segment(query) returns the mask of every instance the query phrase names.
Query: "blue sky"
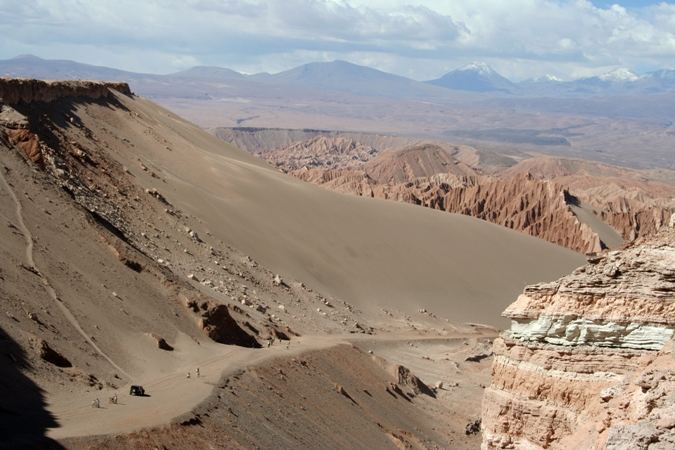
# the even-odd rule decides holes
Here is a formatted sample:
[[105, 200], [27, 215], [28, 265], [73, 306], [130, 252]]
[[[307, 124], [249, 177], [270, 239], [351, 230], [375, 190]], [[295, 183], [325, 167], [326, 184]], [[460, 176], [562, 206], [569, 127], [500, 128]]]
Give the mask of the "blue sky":
[[0, 0], [0, 59], [28, 53], [46, 58], [67, 59], [137, 71], [160, 73], [176, 71], [195, 65], [217, 65], [245, 72], [280, 71], [308, 62], [341, 59], [418, 79], [434, 78], [451, 69], [476, 61], [486, 62], [505, 75], [516, 80], [548, 74], [567, 79], [598, 74], [621, 68], [642, 72], [662, 68], [672, 68], [675, 61], [675, 2], [580, 0], [153, 0]]

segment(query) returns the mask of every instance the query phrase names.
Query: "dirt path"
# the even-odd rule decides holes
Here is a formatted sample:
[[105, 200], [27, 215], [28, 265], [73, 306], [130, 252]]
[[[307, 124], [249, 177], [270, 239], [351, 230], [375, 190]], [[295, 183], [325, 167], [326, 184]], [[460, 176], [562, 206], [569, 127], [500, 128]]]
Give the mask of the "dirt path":
[[[60, 426], [47, 432], [50, 438], [57, 439], [97, 435], [127, 433], [166, 424], [190, 412], [211, 395], [222, 378], [277, 358], [289, 358], [306, 352], [328, 348], [342, 344], [360, 343], [367, 348], [369, 342], [385, 344], [389, 342], [416, 340], [461, 340], [473, 335], [457, 333], [457, 336], [433, 338], [426, 336], [413, 337], [402, 335], [364, 336], [347, 335], [341, 336], [304, 336], [293, 340], [289, 347], [283, 342], [269, 348], [254, 349], [232, 346], [215, 345], [213, 355], [168, 373], [150, 373], [135, 380], [133, 384], [142, 384], [149, 396], [145, 397], [130, 396], [126, 386], [116, 391], [110, 390], [95, 391], [74, 397], [68, 393], [48, 394], [49, 409], [54, 415]], [[108, 400], [117, 391], [119, 404], [111, 404]], [[102, 408], [92, 408], [91, 404], [97, 397], [100, 401]], [[196, 377], [195, 368], [200, 368], [200, 376]], [[190, 371], [190, 379], [185, 375]]]
[[32, 235], [25, 223], [22, 206], [16, 194], [7, 180], [2, 170], [0, 170], [0, 180], [3, 184], [5, 189], [12, 199], [15, 204], [15, 211], [19, 227], [23, 235], [26, 242], [25, 256], [27, 265], [40, 277], [46, 291], [69, 322], [93, 348], [99, 355], [105, 359], [121, 374], [131, 379], [131, 376], [113, 361], [106, 353], [102, 351], [86, 332], [83, 330], [78, 321], [64, 303], [58, 297], [48, 279], [39, 269], [34, 260], [33, 251], [34, 244]]
[[[254, 349], [232, 346], [218, 346], [219, 353], [169, 373], [159, 373], [149, 374], [134, 380], [134, 384], [142, 384], [149, 396], [137, 397], [128, 395], [128, 387], [124, 387], [117, 391], [109, 390], [96, 391], [74, 397], [67, 393], [57, 393], [53, 396], [48, 395], [49, 409], [54, 415], [60, 426], [49, 431], [48, 436], [54, 439], [95, 435], [125, 433], [141, 429], [165, 424], [184, 414], [188, 413], [208, 397], [222, 377], [275, 358], [287, 358], [304, 352], [326, 348], [346, 342], [340, 337], [327, 336], [323, 337], [310, 336], [295, 339], [289, 347], [282, 343], [263, 349]], [[118, 392], [118, 404], [111, 404], [108, 399]], [[90, 405], [97, 397], [101, 403], [101, 408], [94, 408]], [[195, 369], [200, 368], [200, 377], [196, 376]], [[190, 371], [190, 378], [186, 377]]]

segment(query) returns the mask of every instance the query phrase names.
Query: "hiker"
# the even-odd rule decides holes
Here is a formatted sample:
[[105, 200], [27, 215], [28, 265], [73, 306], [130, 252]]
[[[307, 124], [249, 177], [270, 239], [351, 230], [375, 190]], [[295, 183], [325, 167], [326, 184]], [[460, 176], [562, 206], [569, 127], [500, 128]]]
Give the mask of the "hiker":
[[188, 370], [186, 377], [188, 379], [190, 379], [191, 376], [189, 371]]
[[199, 377], [200, 377], [200, 370], [198, 367], [196, 370], [196, 376]]
[[95, 408], [100, 408], [100, 401], [97, 397], [92, 403], [92, 407]]

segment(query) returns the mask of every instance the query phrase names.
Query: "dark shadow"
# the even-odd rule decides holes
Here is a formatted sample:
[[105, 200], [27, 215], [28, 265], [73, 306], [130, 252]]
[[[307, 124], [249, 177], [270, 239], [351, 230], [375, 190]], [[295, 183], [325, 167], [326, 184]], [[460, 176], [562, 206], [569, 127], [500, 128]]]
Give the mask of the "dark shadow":
[[564, 190], [563, 192], [564, 198], [564, 200], [566, 204], [575, 206], [580, 207], [581, 205], [580, 200], [575, 196], [566, 190]]
[[0, 449], [65, 449], [59, 443], [45, 436], [47, 429], [58, 426], [56, 420], [46, 408], [44, 391], [23, 373], [29, 371], [31, 367], [24, 350], [0, 328]]

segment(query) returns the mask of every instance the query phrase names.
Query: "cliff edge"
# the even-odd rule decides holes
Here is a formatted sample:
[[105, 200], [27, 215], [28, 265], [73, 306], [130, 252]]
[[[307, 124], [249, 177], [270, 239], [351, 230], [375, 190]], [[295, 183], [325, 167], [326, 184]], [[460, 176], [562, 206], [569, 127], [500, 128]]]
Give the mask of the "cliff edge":
[[673, 355], [673, 338], [675, 331], [675, 240], [674, 217], [670, 226], [650, 238], [640, 239], [623, 251], [617, 251], [589, 260], [588, 264], [555, 282], [530, 286], [503, 314], [512, 320], [511, 328], [495, 341], [492, 383], [486, 390], [483, 402], [483, 449], [526, 448], [530, 449], [561, 448], [662, 449], [675, 447], [675, 359]]
[[123, 82], [107, 82], [79, 80], [75, 81], [47, 81], [31, 79], [0, 78], [0, 103], [11, 105], [22, 103], [42, 102], [47, 103], [63, 98], [78, 98], [97, 99], [109, 96], [113, 90], [125, 95], [132, 95], [129, 85]]

